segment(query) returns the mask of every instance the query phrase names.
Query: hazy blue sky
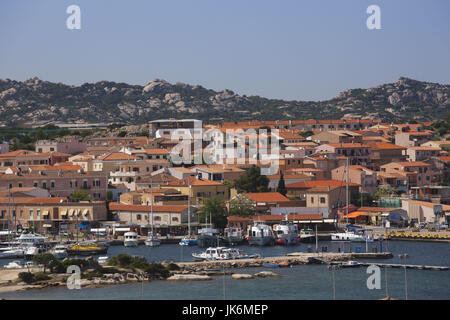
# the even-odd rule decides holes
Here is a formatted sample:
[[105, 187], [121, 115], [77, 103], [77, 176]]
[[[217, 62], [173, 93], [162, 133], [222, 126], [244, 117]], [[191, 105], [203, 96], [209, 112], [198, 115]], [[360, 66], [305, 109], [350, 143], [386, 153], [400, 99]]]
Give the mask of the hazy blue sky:
[[[322, 1], [278, 0], [150, 0], [143, 1], [81, 0], [28, 1], [20, 0], [0, 0], [0, 78], [23, 80], [35, 76], [45, 80], [70, 84], [108, 80], [142, 85], [155, 78], [163, 78], [172, 83], [179, 82], [198, 84], [215, 90], [230, 89], [240, 94], [255, 94], [271, 98], [306, 100], [326, 100], [349, 88], [364, 88], [395, 81], [400, 75], [420, 80], [450, 84], [450, 0], [397, 0], [393, 1], [337, 0]], [[381, 7], [381, 30], [369, 30], [366, 26], [366, 7], [375, 3]], [[76, 3], [81, 9], [81, 30], [69, 30], [66, 26], [66, 7]]]

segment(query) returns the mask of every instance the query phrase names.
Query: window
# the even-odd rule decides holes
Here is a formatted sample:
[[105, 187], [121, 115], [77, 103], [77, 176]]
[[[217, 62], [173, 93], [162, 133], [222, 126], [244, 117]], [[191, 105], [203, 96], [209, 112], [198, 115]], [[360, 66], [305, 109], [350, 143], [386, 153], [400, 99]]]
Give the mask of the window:
[[326, 201], [325, 197], [320, 197], [320, 203], [324, 204]]
[[55, 181], [51, 181], [50, 184], [51, 188], [54, 188], [55, 186]]
[[18, 183], [18, 187], [21, 188], [23, 186], [22, 183]]
[[314, 203], [314, 197], [311, 197], [311, 203]]
[[178, 222], [179, 221], [178, 217], [172, 217], [172, 222]]
[[161, 221], [161, 217], [159, 216], [154, 216], [154, 220], [157, 221]]
[[34, 187], [38, 187], [38, 182], [36, 181], [34, 181], [33, 184]]
[[30, 209], [29, 212], [30, 218], [34, 217], [33, 216], [33, 209]]
[[141, 220], [141, 215], [139, 213], [137, 216], [137, 220], [141, 221], [139, 220]]

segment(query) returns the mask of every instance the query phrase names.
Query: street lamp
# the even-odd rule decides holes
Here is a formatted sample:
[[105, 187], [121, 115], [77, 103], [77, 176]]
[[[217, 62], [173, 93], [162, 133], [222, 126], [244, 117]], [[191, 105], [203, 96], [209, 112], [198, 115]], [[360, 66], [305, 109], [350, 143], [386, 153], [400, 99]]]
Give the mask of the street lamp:
[[335, 274], [333, 273], [339, 269], [339, 265], [331, 265], [331, 263], [328, 267], [328, 270], [331, 271], [332, 275], [333, 283], [333, 300], [336, 300], [336, 293], [335, 278]]
[[406, 253], [402, 254], [400, 254], [398, 255], [401, 260], [402, 261], [403, 261], [404, 274], [405, 282], [405, 299], [408, 300], [407, 289], [407, 282], [406, 265], [406, 259], [408, 258], [408, 254]]

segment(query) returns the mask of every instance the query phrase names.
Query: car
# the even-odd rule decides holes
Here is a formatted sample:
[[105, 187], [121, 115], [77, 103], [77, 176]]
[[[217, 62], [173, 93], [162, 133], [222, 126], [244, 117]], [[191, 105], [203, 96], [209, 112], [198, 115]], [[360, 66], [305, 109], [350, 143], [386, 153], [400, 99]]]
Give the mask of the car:
[[67, 236], [68, 238], [69, 234], [68, 232], [59, 232], [59, 235], [62, 236]]
[[427, 223], [425, 222], [421, 222], [423, 223], [419, 223], [419, 228], [421, 228], [422, 229], [427, 227]]

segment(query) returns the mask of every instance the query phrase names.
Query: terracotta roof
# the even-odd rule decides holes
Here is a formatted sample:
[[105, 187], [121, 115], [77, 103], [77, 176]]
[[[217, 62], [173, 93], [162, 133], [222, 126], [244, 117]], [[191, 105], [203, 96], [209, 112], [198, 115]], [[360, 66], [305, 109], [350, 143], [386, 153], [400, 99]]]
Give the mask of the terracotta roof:
[[174, 181], [168, 183], [168, 186], [172, 186], [174, 187], [178, 186], [187, 187], [189, 184], [189, 180], [187, 179], [190, 179], [190, 184], [192, 186], [225, 186], [222, 183], [214, 181], [202, 179], [197, 179], [193, 177], [186, 177], [188, 178], [181, 179]]
[[287, 202], [291, 201], [289, 199], [278, 192], [264, 192], [262, 193], [249, 193], [245, 194], [246, 197], [256, 202]]
[[382, 167], [389, 166], [395, 166], [410, 167], [427, 166], [427, 167], [431, 166], [431, 165], [421, 161], [413, 161], [409, 162], [405, 161], [407, 162], [394, 162], [383, 165]]
[[99, 157], [97, 160], [107, 161], [120, 160], [130, 160], [139, 159], [135, 156], [120, 152], [113, 152]]
[[[326, 187], [331, 186], [329, 187], [340, 186], [346, 186], [346, 181], [330, 180], [312, 180], [308, 181], [305, 181], [289, 184], [286, 185], [286, 188], [297, 189], [307, 189], [311, 188], [324, 186]], [[361, 186], [358, 184], [349, 182], [348, 185], [351, 186]]]
[[369, 148], [369, 146], [359, 143], [329, 143], [323, 145], [328, 145], [337, 148], [343, 148], [347, 149], [356, 148]]
[[440, 156], [438, 157], [437, 158], [445, 162], [450, 162], [450, 156]]
[[[151, 210], [151, 206], [143, 205], [136, 205], [120, 204], [116, 202], [110, 202], [109, 205], [110, 210], [115, 211], [122, 211], [145, 212], [150, 212]], [[183, 211], [188, 209], [188, 205], [153, 205], [153, 212], [174, 212], [178, 213], [183, 212]]]
[[400, 146], [384, 142], [376, 142], [374, 143], [368, 143], [367, 146], [371, 148], [373, 150], [405, 150], [408, 148]]

